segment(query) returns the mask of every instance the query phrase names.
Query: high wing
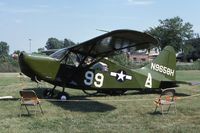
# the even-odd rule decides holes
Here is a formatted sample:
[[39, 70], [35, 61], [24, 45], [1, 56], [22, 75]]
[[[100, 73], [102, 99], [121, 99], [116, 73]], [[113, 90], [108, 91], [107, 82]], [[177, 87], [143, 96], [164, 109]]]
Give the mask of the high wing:
[[135, 50], [146, 49], [151, 48], [157, 45], [158, 45], [158, 40], [153, 37], [150, 35], [149, 34], [137, 31], [129, 30], [115, 30], [99, 36], [87, 41], [73, 47], [69, 48], [69, 50], [75, 53], [78, 53], [82, 55], [94, 57], [103, 57], [112, 55], [119, 51], [124, 49], [131, 48]]

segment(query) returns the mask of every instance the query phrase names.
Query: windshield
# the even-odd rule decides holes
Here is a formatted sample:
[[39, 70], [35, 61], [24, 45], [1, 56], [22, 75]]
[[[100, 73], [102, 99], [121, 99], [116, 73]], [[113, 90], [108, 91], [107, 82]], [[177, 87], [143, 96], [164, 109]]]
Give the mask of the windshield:
[[61, 49], [50, 55], [50, 57], [57, 59], [61, 59], [66, 53], [67, 52], [67, 48], [62, 48], [64, 49]]

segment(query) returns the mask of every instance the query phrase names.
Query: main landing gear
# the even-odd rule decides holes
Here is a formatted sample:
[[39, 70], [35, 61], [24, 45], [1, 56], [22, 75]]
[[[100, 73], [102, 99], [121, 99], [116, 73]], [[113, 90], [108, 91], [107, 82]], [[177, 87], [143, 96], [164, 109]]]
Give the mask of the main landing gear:
[[[44, 90], [44, 91], [43, 93], [44, 97], [49, 98], [54, 98], [54, 97], [55, 88], [58, 86], [54, 86], [52, 89], [48, 89]], [[68, 100], [69, 98], [69, 94], [65, 92], [65, 89], [64, 86], [62, 92], [59, 92], [55, 97], [57, 99], [64, 100]]]

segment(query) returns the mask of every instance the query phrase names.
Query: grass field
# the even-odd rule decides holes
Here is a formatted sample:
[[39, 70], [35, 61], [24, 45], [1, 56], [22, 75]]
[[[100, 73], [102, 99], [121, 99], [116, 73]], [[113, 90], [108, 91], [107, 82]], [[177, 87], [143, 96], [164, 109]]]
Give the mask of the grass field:
[[[60, 102], [55, 102], [47, 100], [42, 100], [42, 107], [45, 113], [42, 116], [38, 111], [37, 115], [25, 116], [19, 117], [19, 110], [20, 104], [19, 100], [0, 100], [0, 133], [31, 133], [46, 132], [50, 133], [59, 132], [63, 133], [72, 132], [84, 132], [88, 133], [105, 132], [118, 132], [122, 133], [145, 132], [186, 132], [184, 133], [193, 132], [200, 132], [200, 95], [200, 86], [191, 86], [181, 85], [177, 90], [177, 95], [179, 99], [177, 101], [177, 114], [171, 113], [163, 116], [159, 114], [153, 114], [155, 107], [153, 101], [160, 95], [156, 94], [142, 94], [132, 91], [125, 95], [121, 96], [107, 96], [87, 97], [82, 91], [69, 89], [66, 90], [74, 101]], [[24, 89], [35, 89], [40, 96], [42, 92], [42, 89], [37, 89], [36, 84], [31, 82], [27, 79], [23, 82], [18, 79], [15, 73], [6, 74], [0, 73], [0, 96], [5, 96], [10, 95], [19, 98], [19, 90]], [[200, 71], [177, 71], [177, 80], [196, 81], [200, 81]], [[41, 86], [45, 88], [52, 87], [51, 85], [45, 83]], [[61, 88], [57, 89], [61, 91]]]

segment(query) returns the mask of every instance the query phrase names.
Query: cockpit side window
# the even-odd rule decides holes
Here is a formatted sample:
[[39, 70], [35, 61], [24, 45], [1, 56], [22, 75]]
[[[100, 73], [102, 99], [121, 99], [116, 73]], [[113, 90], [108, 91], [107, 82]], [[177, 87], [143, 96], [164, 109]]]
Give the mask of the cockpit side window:
[[77, 67], [80, 63], [80, 59], [79, 55], [71, 52], [69, 53], [68, 54], [62, 62], [62, 64], [64, 64], [72, 66], [76, 66]]
[[68, 51], [65, 47], [64, 49], [61, 49], [50, 55], [50, 57], [57, 59], [59, 59], [59, 60], [63, 58], [67, 52]]

